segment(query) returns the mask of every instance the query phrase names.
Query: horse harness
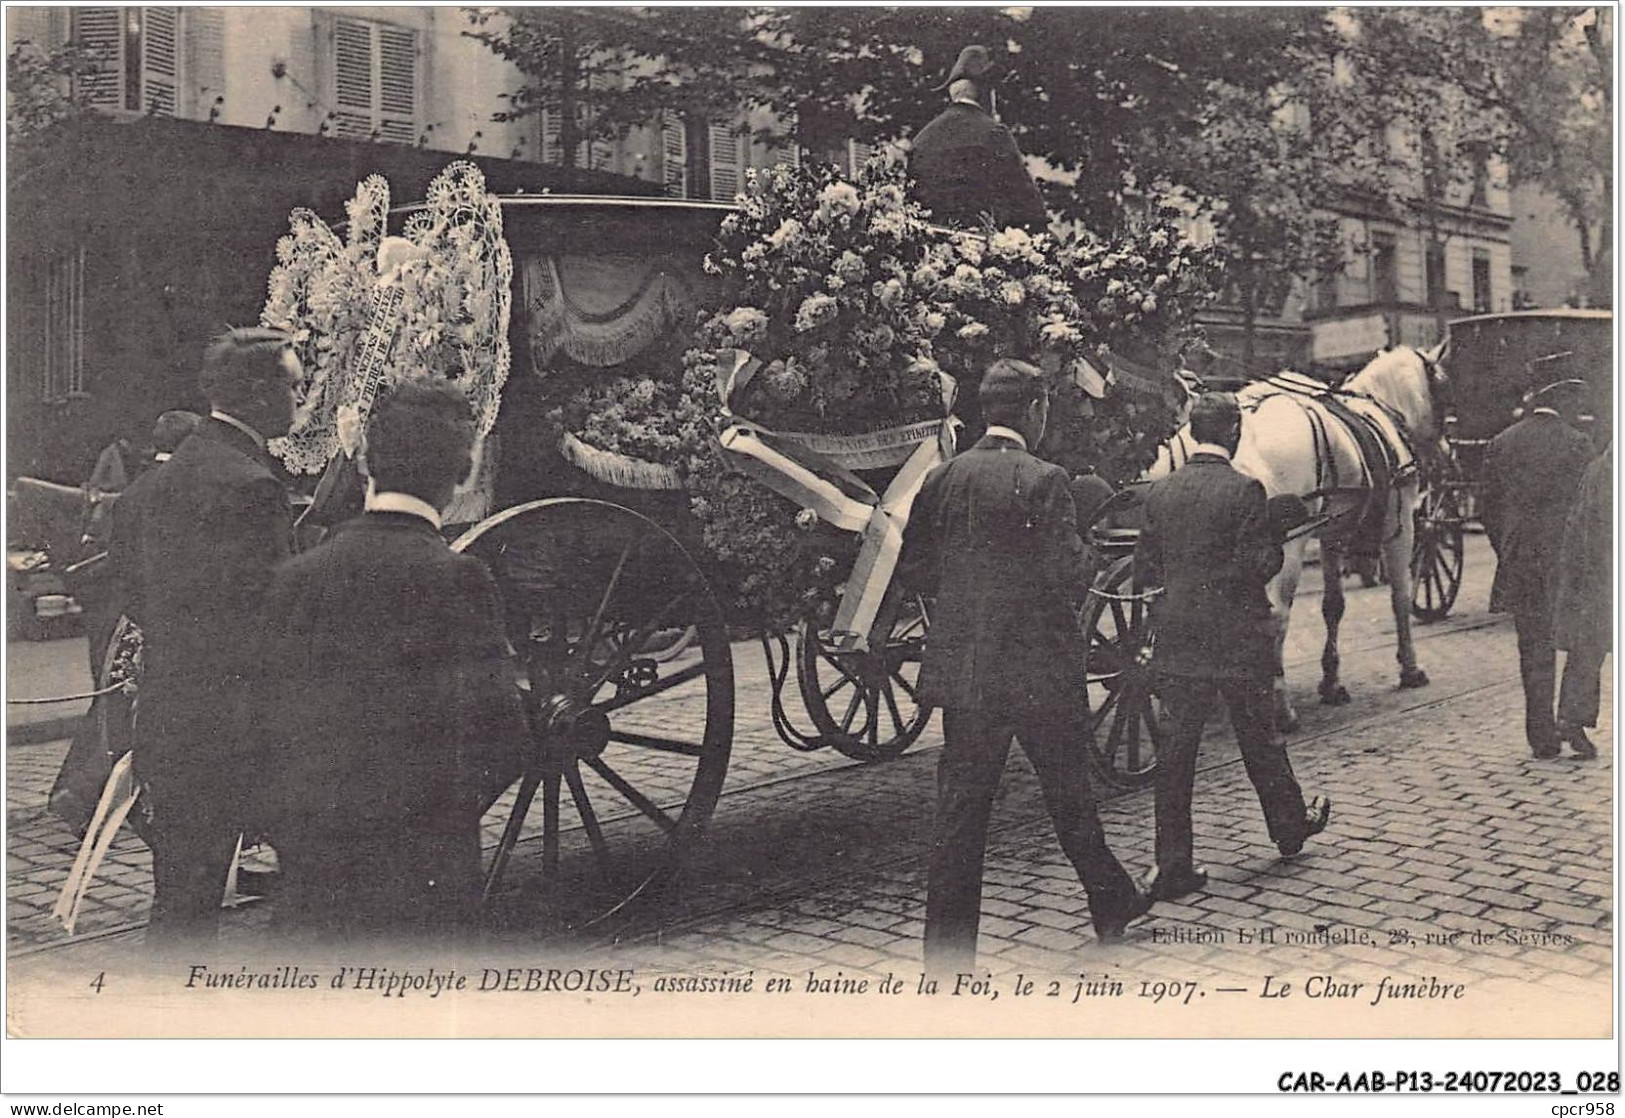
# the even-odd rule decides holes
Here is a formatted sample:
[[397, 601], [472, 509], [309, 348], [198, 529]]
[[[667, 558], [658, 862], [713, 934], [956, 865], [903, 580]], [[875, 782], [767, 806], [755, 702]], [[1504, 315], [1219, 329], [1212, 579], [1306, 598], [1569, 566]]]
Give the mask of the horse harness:
[[[1305, 499], [1351, 494], [1360, 496], [1359, 504], [1346, 515], [1353, 525], [1348, 537], [1357, 550], [1371, 549], [1393, 537], [1381, 535], [1392, 495], [1419, 471], [1418, 458], [1411, 433], [1402, 415], [1392, 406], [1368, 394], [1332, 388], [1305, 376], [1284, 372], [1256, 382], [1275, 391], [1250, 395], [1242, 403], [1243, 409], [1255, 411], [1266, 400], [1284, 397], [1299, 405], [1309, 425], [1315, 457], [1316, 488]], [[1340, 474], [1327, 425], [1336, 421], [1355, 443], [1359, 464], [1359, 478], [1345, 480]], [[1374, 416], [1350, 406], [1352, 400], [1374, 407], [1388, 422], [1388, 428]]]

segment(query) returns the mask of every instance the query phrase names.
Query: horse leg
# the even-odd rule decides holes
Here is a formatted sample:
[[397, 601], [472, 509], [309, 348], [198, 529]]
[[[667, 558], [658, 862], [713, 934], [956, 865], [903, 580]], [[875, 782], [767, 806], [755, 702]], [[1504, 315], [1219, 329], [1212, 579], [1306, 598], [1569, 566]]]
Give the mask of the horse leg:
[[1288, 696], [1284, 673], [1284, 657], [1291, 611], [1302, 566], [1305, 541], [1301, 539], [1287, 544], [1284, 549], [1284, 562], [1281, 570], [1268, 588], [1275, 639], [1275, 668], [1274, 691], [1275, 723], [1278, 733], [1290, 733], [1298, 728], [1299, 717]]
[[1322, 705], [1341, 705], [1350, 702], [1349, 692], [1339, 681], [1340, 666], [1339, 637], [1340, 624], [1345, 612], [1346, 602], [1341, 575], [1344, 555], [1340, 545], [1323, 540], [1321, 544], [1321, 564], [1323, 587], [1321, 610], [1325, 628], [1325, 642], [1321, 662], [1323, 675], [1319, 685], [1319, 694]]
[[1383, 558], [1389, 574], [1391, 606], [1396, 628], [1396, 655], [1400, 670], [1399, 687], [1404, 690], [1426, 686], [1431, 682], [1425, 671], [1417, 664], [1411, 628], [1412, 579], [1410, 561], [1414, 538], [1414, 513], [1418, 496], [1417, 484], [1413, 481], [1396, 492], [1396, 500], [1399, 523], [1398, 528], [1383, 544]]

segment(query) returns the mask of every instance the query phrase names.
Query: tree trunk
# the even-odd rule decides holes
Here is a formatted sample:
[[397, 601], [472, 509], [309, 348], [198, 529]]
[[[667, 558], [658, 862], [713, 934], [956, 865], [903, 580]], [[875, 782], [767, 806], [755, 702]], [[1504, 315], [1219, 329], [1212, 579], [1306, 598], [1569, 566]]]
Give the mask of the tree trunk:
[[577, 116], [577, 92], [581, 81], [577, 45], [575, 21], [567, 17], [561, 20], [560, 49], [560, 87], [559, 106], [562, 179], [567, 189], [574, 187], [575, 171], [579, 164], [580, 131]]

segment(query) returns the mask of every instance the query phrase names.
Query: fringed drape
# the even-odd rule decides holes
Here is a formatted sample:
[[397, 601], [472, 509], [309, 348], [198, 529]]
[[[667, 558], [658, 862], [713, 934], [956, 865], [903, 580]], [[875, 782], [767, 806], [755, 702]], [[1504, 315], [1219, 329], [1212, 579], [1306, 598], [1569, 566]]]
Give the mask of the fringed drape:
[[547, 257], [527, 259], [523, 270], [532, 368], [540, 375], [545, 375], [545, 363], [561, 350], [576, 362], [593, 367], [610, 367], [625, 363], [669, 330], [692, 302], [684, 284], [661, 267], [646, 265], [640, 276], [638, 265], [621, 260], [591, 261], [570, 259], [561, 267], [559, 260]]
[[677, 490], [683, 488], [681, 477], [676, 469], [662, 464], [592, 447], [566, 431], [560, 440], [559, 450], [568, 461], [598, 481], [621, 488], [647, 490]]

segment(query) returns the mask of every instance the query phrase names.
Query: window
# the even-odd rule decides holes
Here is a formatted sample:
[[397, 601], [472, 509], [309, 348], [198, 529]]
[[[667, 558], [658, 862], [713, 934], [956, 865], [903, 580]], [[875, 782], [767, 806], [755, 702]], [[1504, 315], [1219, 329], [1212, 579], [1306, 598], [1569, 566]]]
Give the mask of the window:
[[1445, 285], [1446, 281], [1446, 266], [1445, 249], [1443, 243], [1435, 241], [1429, 241], [1425, 250], [1425, 277], [1427, 305], [1435, 309], [1448, 306], [1449, 301]]
[[176, 116], [180, 105], [184, 52], [182, 8], [170, 7], [86, 8], [71, 9], [72, 35], [82, 46], [99, 54], [102, 63], [99, 72], [78, 77], [78, 94], [86, 103], [100, 108]]
[[665, 195], [686, 199], [689, 193], [688, 147], [686, 125], [680, 116], [669, 113], [664, 116], [662, 123], [662, 180]]
[[875, 150], [874, 145], [853, 140], [849, 140], [847, 147], [847, 165], [846, 170], [848, 177], [855, 179]]
[[708, 128], [710, 196], [712, 200], [731, 202], [742, 187], [744, 145], [741, 137], [731, 124], [711, 123]]
[[1340, 304], [1340, 278], [1343, 270], [1339, 268], [1317, 276], [1314, 292], [1314, 299], [1317, 310], [1328, 310], [1337, 308]]
[[1472, 257], [1472, 291], [1474, 312], [1487, 313], [1492, 310], [1491, 269], [1489, 255], [1485, 250], [1474, 250]]
[[1397, 281], [1397, 249], [1395, 235], [1385, 232], [1373, 232], [1371, 238], [1371, 299], [1374, 304], [1393, 304], [1398, 300]]
[[84, 393], [84, 321], [85, 253], [82, 247], [43, 262], [35, 272], [40, 284], [32, 290], [33, 297], [17, 307], [19, 350], [12, 363], [25, 371], [27, 388], [41, 402], [59, 402]]
[[331, 46], [332, 135], [410, 144], [417, 140], [418, 36], [416, 30], [348, 18], [335, 18], [332, 25]]

